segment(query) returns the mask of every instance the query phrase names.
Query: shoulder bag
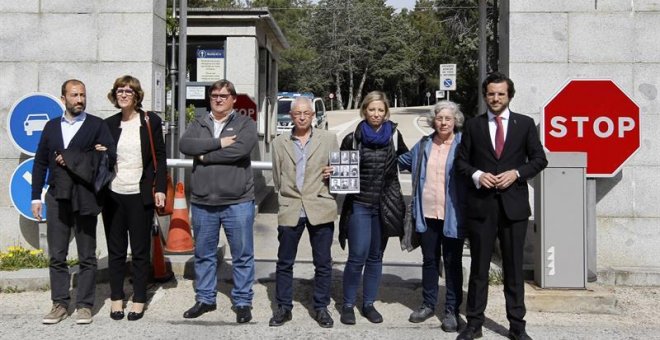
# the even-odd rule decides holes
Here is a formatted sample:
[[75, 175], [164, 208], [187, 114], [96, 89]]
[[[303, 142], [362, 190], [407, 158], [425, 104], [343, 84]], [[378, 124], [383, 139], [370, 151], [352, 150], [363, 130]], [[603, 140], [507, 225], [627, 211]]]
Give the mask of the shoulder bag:
[[[156, 213], [160, 216], [164, 216], [173, 214], [174, 196], [174, 188], [172, 179], [170, 173], [166, 172], [167, 176], [166, 178], [167, 182], [165, 203], [164, 207], [160, 208], [156, 208]], [[155, 184], [157, 172], [157, 162], [153, 138], [148, 112], [146, 112], [144, 117], [146, 124], [149, 137], [153, 164], [154, 170], [154, 180], [152, 192], [152, 195], [155, 195]], [[155, 203], [155, 196], [154, 201]]]

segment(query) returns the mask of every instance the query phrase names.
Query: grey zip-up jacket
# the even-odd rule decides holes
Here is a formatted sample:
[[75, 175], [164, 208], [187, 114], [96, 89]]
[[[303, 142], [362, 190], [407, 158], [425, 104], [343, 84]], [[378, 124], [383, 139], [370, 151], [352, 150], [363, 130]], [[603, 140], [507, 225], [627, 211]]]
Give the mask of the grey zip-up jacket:
[[[236, 135], [236, 139], [233, 145], [221, 149], [220, 139], [213, 136], [214, 124], [212, 118], [207, 114], [194, 120], [188, 127], [181, 138], [179, 144], [179, 151], [193, 158], [191, 203], [215, 206], [235, 204], [254, 200], [254, 182], [250, 155], [258, 140], [255, 122], [250, 118], [232, 111], [221, 133], [220, 138]], [[203, 156], [201, 161], [199, 156]]]

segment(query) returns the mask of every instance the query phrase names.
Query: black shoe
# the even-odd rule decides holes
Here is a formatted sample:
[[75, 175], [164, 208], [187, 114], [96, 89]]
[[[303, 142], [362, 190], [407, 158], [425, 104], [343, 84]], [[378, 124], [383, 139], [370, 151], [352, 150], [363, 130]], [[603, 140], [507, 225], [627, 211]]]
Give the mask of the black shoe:
[[371, 305], [364, 306], [362, 310], [363, 316], [365, 316], [370, 322], [375, 323], [381, 323], [383, 322], [383, 318], [381, 314], [377, 311], [373, 305], [374, 304], [369, 304]]
[[205, 313], [216, 310], [217, 306], [216, 304], [207, 304], [200, 302], [196, 302], [194, 306], [187, 310], [183, 315], [184, 318], [196, 318], [200, 316]]
[[327, 309], [325, 308], [317, 310], [315, 318], [320, 327], [325, 328], [332, 328], [334, 323], [334, 322]]
[[237, 306], [235, 307], [236, 317], [236, 322], [239, 323], [246, 323], [250, 321], [251, 321], [252, 317], [251, 310], [252, 306]]
[[475, 339], [480, 338], [483, 336], [481, 327], [476, 328], [468, 325], [457, 337], [456, 340], [471, 340]]
[[123, 310], [121, 311], [111, 311], [110, 315], [111, 319], [116, 320], [121, 320], [123, 319], [125, 315]]
[[291, 311], [287, 310], [282, 307], [278, 307], [278, 308], [273, 315], [269, 322], [269, 326], [278, 327], [276, 326], [281, 326], [286, 322], [292, 320], [292, 315]]
[[527, 334], [525, 330], [518, 331], [510, 330], [509, 329], [508, 337], [509, 339], [514, 340], [532, 340], [532, 338]]
[[441, 324], [441, 329], [445, 332], [457, 332], [459, 328], [459, 321], [460, 319], [458, 315], [451, 311], [446, 311], [442, 319]]
[[342, 306], [340, 321], [344, 324], [351, 325], [355, 325], [356, 321], [354, 310], [352, 306]]
[[140, 319], [144, 316], [144, 309], [141, 313], [133, 312], [132, 311], [128, 313], [127, 320], [132, 321], [136, 321]]
[[409, 318], [409, 321], [413, 323], [420, 323], [425, 321], [431, 317], [435, 314], [433, 308], [429, 307], [428, 306], [423, 304], [416, 310], [412, 312]]

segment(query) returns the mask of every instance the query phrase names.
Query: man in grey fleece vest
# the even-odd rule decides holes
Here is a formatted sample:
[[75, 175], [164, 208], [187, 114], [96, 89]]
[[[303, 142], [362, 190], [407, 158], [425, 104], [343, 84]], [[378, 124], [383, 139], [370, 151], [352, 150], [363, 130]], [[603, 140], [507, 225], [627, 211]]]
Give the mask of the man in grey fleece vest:
[[216, 309], [217, 281], [217, 253], [220, 225], [224, 226], [232, 257], [233, 278], [234, 286], [231, 292], [232, 303], [238, 323], [246, 323], [252, 319], [251, 310], [253, 295], [252, 287], [255, 273], [254, 263], [253, 226], [255, 216], [254, 185], [250, 154], [257, 143], [256, 123], [248, 117], [238, 114], [233, 108], [237, 96], [234, 85], [229, 80], [221, 80], [214, 83], [209, 90], [211, 112], [196, 119], [189, 125], [180, 140], [179, 147], [181, 152], [193, 158], [191, 205], [192, 223], [195, 241], [195, 281], [196, 303], [183, 314], [184, 318], [195, 318], [205, 313]]

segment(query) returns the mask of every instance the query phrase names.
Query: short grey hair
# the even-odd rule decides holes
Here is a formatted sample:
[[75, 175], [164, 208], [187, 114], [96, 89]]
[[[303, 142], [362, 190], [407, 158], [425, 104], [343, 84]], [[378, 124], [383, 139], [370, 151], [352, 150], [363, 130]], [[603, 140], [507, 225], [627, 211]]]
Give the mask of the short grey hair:
[[302, 104], [307, 104], [312, 111], [314, 110], [313, 104], [311, 99], [307, 97], [303, 96], [298, 96], [292, 101], [291, 102], [289, 113], [293, 111], [294, 107], [298, 106]]
[[454, 132], [458, 132], [462, 129], [465, 119], [464, 114], [461, 112], [459, 104], [448, 100], [444, 100], [439, 102], [434, 106], [432, 110], [427, 116], [427, 124], [435, 130], [435, 116], [440, 112], [445, 109], [450, 110], [453, 114], [455, 121]]

